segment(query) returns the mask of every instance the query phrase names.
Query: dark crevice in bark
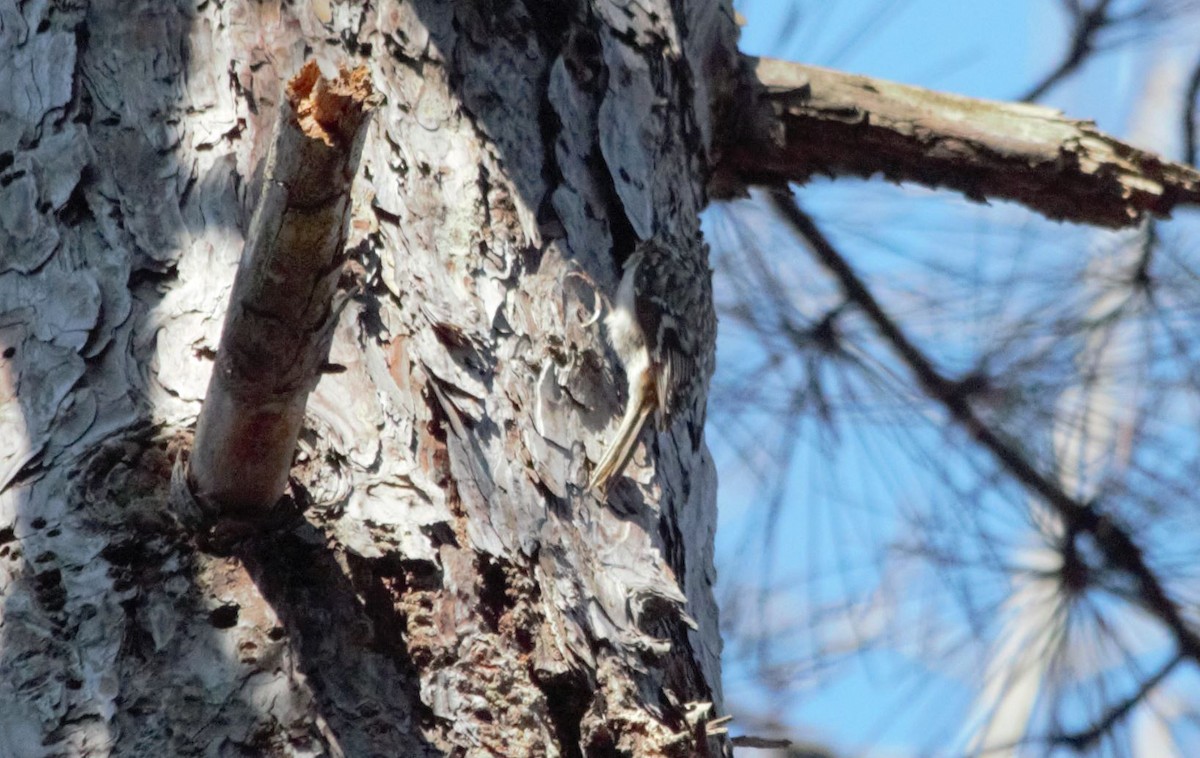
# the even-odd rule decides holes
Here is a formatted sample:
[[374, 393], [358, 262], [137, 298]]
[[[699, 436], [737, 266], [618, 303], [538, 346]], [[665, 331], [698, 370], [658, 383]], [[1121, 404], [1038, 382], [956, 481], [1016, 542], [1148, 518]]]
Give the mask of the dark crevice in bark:
[[[537, 209], [539, 223], [545, 224], [555, 214], [551, 201], [554, 188], [563, 182], [563, 177], [557, 162], [555, 147], [562, 125], [549, 97], [544, 95], [540, 102], [537, 116], [545, 157], [542, 169], [542, 176], [548, 188]], [[537, 9], [538, 13], [531, 13], [532, 27], [542, 48], [546, 53], [546, 59], [552, 62], [562, 52], [571, 24], [568, 3], [547, 3]], [[546, 67], [539, 89], [548, 96], [550, 67]]]
[[209, 615], [210, 625], [218, 629], [229, 629], [236, 625], [238, 619], [240, 608], [237, 604], [223, 605], [211, 611]]
[[[564, 758], [585, 758], [581, 744], [582, 736], [581, 725], [594, 693], [594, 686], [581, 671], [568, 671], [550, 678], [539, 680], [535, 677], [535, 681], [545, 694], [547, 703], [548, 713]], [[589, 749], [588, 756], [596, 755]]]
[[[404, 47], [407, 40], [403, 32], [398, 31], [396, 36], [385, 36], [383, 40], [384, 49], [396, 62], [418, 74], [423, 74], [427, 59], [423, 57], [415, 57], [407, 54]], [[401, 110], [407, 110], [408, 104], [397, 104]]]
[[586, 758], [633, 758], [633, 754], [618, 747], [615, 735], [606, 727], [601, 727], [592, 734], [585, 753]]
[[[408, 626], [403, 609], [403, 597], [410, 592], [442, 590], [442, 575], [436, 566], [422, 561], [405, 561], [396, 556], [387, 556], [377, 559], [365, 559], [347, 555], [354, 583], [362, 593], [365, 613], [372, 625], [372, 648], [386, 654], [409, 681], [417, 682], [417, 668], [412, 660], [404, 634]], [[434, 718], [429, 710], [423, 716], [428, 719]]]
[[686, 564], [685, 547], [682, 536], [679, 530], [677, 519], [664, 517], [659, 519], [659, 534], [663, 544], [665, 558], [678, 577], [686, 576]]
[[480, 610], [487, 628], [494, 633], [499, 631], [500, 620], [504, 613], [513, 607], [513, 600], [508, 594], [508, 585], [503, 561], [487, 555], [481, 555], [478, 561], [480, 580], [479, 596], [480, 602]]
[[[572, 504], [569, 498], [560, 497], [551, 491], [544, 483], [539, 481], [535, 485], [537, 490], [544, 500], [548, 513], [552, 513], [563, 519], [568, 520], [572, 518]], [[536, 555], [532, 558], [532, 562], [536, 563]]]
[[162, 289], [177, 278], [178, 268], [172, 264], [162, 268], [142, 266], [136, 266], [131, 269], [127, 281], [130, 291], [139, 294], [143, 294], [147, 291], [157, 291]]
[[[562, 128], [561, 120], [554, 108], [551, 99], [547, 96], [542, 98], [538, 113], [538, 123], [546, 157], [542, 169], [542, 176], [548, 188], [537, 209], [538, 222], [544, 226], [553, 218], [557, 216], [552, 204], [553, 190], [564, 181], [557, 159], [555, 147]], [[548, 94], [549, 88], [544, 85], [542, 91]]]
[[[596, 32], [597, 22], [589, 9], [587, 17], [578, 21], [557, 50], [572, 79], [579, 88], [590, 95], [590, 119], [596, 120], [607, 85], [609, 73], [603, 59], [603, 46]], [[598, 135], [595, 135], [591, 151], [584, 158], [588, 171], [601, 193], [612, 244], [612, 252], [618, 272], [633, 251], [639, 239], [626, 213], [616, 185], [616, 181], [600, 150]], [[548, 97], [543, 100], [556, 125], [554, 137], [562, 127]], [[554, 161], [554, 140], [546, 140], [548, 162]], [[562, 179], [560, 174], [551, 185], [551, 193]]]
[[681, 119], [681, 134], [695, 155], [699, 156], [701, 187], [706, 186], [712, 172], [712, 168], [699, 125], [696, 120], [695, 87], [692, 70], [686, 58], [680, 57], [673, 61], [670, 67], [673, 82], [677, 85], [682, 106], [678, 112]]
[[[477, 375], [483, 382], [488, 382], [494, 373], [496, 360], [493, 352], [485, 345], [469, 339], [458, 325], [434, 320], [430, 326], [439, 341], [446, 349], [446, 354], [464, 370]], [[458, 392], [458, 388], [442, 381], [439, 385], [442, 390], [452, 396]]]
[[616, 181], [597, 146], [596, 151], [587, 157], [587, 161], [603, 196], [608, 214], [609, 230], [613, 244], [612, 253], [619, 272], [637, 245], [639, 238], [625, 210], [617, 189]]
[[63, 225], [72, 227], [77, 226], [86, 221], [94, 220], [94, 215], [86, 197], [86, 190], [94, 180], [94, 170], [86, 166], [81, 173], [80, 179], [63, 205], [57, 212], [57, 217]]
[[66, 601], [66, 592], [62, 582], [62, 571], [56, 567], [33, 574], [33, 580], [35, 596], [43, 608], [54, 615], [64, 608]]
[[561, 49], [564, 40], [573, 23], [576, 22], [574, 10], [578, 8], [579, 4], [570, 0], [560, 0], [542, 3], [534, 2], [534, 8], [536, 12], [530, 13], [531, 28], [537, 36], [543, 48], [548, 51], [556, 51]]

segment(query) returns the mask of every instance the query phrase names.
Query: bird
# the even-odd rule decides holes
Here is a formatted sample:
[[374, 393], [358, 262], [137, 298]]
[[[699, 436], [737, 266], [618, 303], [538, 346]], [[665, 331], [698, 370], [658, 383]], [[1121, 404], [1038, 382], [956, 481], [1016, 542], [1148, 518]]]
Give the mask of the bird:
[[[589, 477], [588, 489], [602, 494], [624, 470], [643, 428], [653, 414], [659, 432], [667, 431], [677, 413], [706, 400], [708, 382], [715, 366], [716, 319], [707, 246], [699, 236], [679, 242], [658, 239], [640, 240], [625, 261], [617, 293], [604, 320], [606, 334], [625, 371], [628, 388], [627, 403], [617, 432]], [[694, 444], [699, 445], [699, 434], [695, 435]]]

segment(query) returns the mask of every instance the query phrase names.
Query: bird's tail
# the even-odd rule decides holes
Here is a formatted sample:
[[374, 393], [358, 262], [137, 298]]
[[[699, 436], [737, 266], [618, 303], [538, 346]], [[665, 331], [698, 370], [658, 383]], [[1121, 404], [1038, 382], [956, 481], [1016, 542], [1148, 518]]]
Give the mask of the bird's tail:
[[589, 481], [589, 489], [603, 494], [612, 480], [621, 474], [631, 456], [639, 435], [654, 407], [647, 397], [639, 403], [631, 403], [624, 416], [614, 439], [609, 445], [593, 472]]

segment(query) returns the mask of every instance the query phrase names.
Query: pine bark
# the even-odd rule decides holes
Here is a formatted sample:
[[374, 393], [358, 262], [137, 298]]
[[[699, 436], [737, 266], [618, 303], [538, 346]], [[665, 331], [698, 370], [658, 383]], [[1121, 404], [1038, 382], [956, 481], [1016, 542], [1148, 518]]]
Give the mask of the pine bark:
[[[694, 755], [726, 750], [704, 727], [721, 709], [717, 615], [712, 595], [715, 474], [694, 417], [646, 441], [624, 478], [602, 502], [582, 486], [621, 412], [623, 378], [590, 313], [615, 287], [620, 256], [659, 228], [684, 236], [697, 230], [722, 96], [735, 63], [733, 14], [723, 3], [402, 3], [158, 2], [26, 3], [0, 3], [0, 132], [0, 755], [56, 755]], [[337, 321], [330, 361], [345, 369], [325, 376], [311, 398], [291, 484], [300, 512], [265, 531], [237, 532], [172, 508], [172, 472], [191, 441], [284, 84], [311, 57], [328, 71], [364, 64], [383, 99], [366, 140], [354, 193], [346, 289], [360, 289]]]

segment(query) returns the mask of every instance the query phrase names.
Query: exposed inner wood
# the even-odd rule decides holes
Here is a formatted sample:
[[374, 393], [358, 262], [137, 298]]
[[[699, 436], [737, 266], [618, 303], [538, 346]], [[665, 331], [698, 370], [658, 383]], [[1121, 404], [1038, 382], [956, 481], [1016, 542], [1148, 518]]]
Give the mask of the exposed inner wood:
[[352, 70], [342, 70], [336, 79], [328, 80], [323, 77], [315, 61], [309, 60], [288, 84], [287, 95], [301, 130], [310, 137], [321, 140], [331, 148], [337, 140], [347, 141], [353, 137], [358, 124], [362, 123], [362, 114], [373, 98], [368, 68], [360, 66]]

